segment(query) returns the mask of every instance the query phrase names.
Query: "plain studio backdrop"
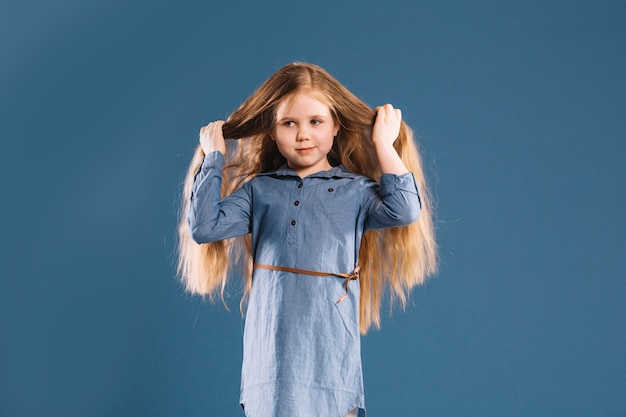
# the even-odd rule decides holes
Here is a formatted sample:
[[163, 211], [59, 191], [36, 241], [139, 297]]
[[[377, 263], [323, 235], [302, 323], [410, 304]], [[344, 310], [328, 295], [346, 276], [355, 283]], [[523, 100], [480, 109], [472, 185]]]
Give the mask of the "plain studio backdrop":
[[626, 1], [250, 1], [0, 0], [0, 157], [2, 197], [0, 208], [0, 415], [8, 417], [73, 416], [242, 416], [238, 406], [243, 321], [238, 311], [240, 280], [232, 279], [227, 300], [231, 310], [185, 294], [175, 275], [175, 233], [181, 183], [202, 125], [227, 116], [270, 75], [289, 61], [308, 61], [322, 66], [371, 106], [392, 102], [415, 130], [437, 200], [438, 234], [442, 258], [439, 274], [415, 290], [407, 310], [384, 308], [382, 330], [370, 332], [362, 341], [368, 416], [490, 416], [528, 417], [626, 416], [626, 228], [624, 219], [626, 165]]

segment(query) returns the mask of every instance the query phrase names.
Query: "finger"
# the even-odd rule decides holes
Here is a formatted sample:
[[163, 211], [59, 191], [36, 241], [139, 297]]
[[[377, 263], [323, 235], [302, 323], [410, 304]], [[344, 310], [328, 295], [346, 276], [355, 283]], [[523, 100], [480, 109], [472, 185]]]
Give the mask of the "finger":
[[213, 123], [214, 122], [209, 122], [208, 124], [202, 127], [200, 131], [203, 132], [207, 132], [210, 128]]
[[389, 103], [388, 103], [383, 106], [384, 110], [384, 113], [387, 119], [391, 121], [392, 120], [396, 118], [395, 110], [391, 104]]
[[221, 132], [221, 131], [223, 123], [224, 122], [218, 121], [211, 123], [211, 132], [214, 134]]
[[384, 104], [386, 105], [381, 106], [378, 114], [383, 121], [389, 121], [389, 117], [393, 115], [392, 108], [389, 104]]
[[221, 130], [222, 126], [224, 123], [223, 121], [217, 120], [219, 121], [215, 121], [210, 124], [211, 130], [213, 132], [220, 130]]

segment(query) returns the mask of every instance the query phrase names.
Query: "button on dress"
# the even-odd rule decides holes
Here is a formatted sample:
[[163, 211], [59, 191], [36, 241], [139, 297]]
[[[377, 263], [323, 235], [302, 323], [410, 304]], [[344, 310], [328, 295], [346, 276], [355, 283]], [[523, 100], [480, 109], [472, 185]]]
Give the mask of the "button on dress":
[[[351, 273], [357, 264], [361, 237], [366, 230], [408, 225], [417, 219], [421, 207], [416, 183], [412, 172], [404, 175], [383, 174], [379, 183], [367, 177], [349, 172], [340, 166], [302, 178], [286, 165], [276, 171], [258, 174], [225, 199], [220, 198], [221, 176], [224, 159], [220, 152], [212, 152], [206, 156], [195, 178], [188, 217], [191, 234], [196, 242], [205, 243], [251, 233], [253, 263], [326, 272]], [[256, 268], [253, 272], [253, 282], [245, 318], [244, 343], [240, 403], [247, 417], [342, 417], [357, 406], [363, 416], [365, 407], [360, 348], [359, 315], [360, 282], [350, 280], [348, 296], [341, 302], [336, 301], [345, 294], [345, 278], [322, 277]]]

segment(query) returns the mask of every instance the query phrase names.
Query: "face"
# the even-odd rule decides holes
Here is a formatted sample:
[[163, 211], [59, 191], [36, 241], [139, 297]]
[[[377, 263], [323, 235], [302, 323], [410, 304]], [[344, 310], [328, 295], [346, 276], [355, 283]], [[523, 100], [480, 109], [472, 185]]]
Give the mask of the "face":
[[334, 139], [338, 132], [339, 127], [335, 122], [328, 106], [318, 100], [308, 93], [302, 92], [290, 97], [278, 105], [276, 113], [276, 121], [271, 133], [271, 137], [276, 143], [279, 151], [287, 160], [288, 165], [301, 177], [332, 168], [327, 157], [332, 147]]

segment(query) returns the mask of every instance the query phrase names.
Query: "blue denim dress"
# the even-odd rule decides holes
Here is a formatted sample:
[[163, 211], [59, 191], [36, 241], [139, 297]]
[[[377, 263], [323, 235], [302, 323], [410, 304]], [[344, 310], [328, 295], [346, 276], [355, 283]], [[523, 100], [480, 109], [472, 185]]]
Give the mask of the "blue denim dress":
[[[302, 178], [286, 165], [274, 172], [259, 174], [225, 199], [220, 198], [221, 174], [224, 160], [220, 152], [212, 152], [206, 156], [194, 182], [188, 219], [193, 239], [200, 244], [251, 233], [254, 263], [326, 272], [351, 273], [356, 266], [362, 234], [367, 230], [408, 225], [417, 219], [421, 207], [417, 186], [412, 173], [401, 175], [384, 174], [378, 183], [367, 177], [351, 173], [340, 166]], [[322, 277], [255, 268], [245, 322], [240, 404], [248, 417], [342, 417], [357, 406], [363, 416], [365, 407], [360, 348], [359, 315], [359, 281], [349, 281], [349, 294], [342, 302], [336, 303], [346, 292], [344, 278]]]

